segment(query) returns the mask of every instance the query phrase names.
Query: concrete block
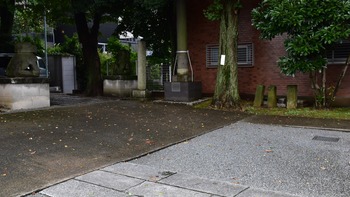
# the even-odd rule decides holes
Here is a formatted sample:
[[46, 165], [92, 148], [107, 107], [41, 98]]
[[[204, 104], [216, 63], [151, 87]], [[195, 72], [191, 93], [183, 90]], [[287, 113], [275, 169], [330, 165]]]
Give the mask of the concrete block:
[[210, 194], [202, 193], [190, 190], [183, 189], [181, 188], [173, 187], [161, 184], [150, 182], [146, 182], [142, 184], [129, 190], [129, 194], [132, 195], [147, 197], [154, 197], [158, 196], [175, 197], [211, 197], [211, 195]]
[[110, 189], [98, 186], [80, 181], [74, 180], [70, 180], [63, 183], [47, 188], [40, 192], [42, 194], [54, 197], [77, 197], [98, 196], [106, 196], [121, 197], [125, 197], [129, 196], [124, 193], [120, 192]]
[[11, 110], [28, 109], [48, 107], [50, 106], [50, 98], [49, 83], [32, 83], [26, 84], [27, 83], [11, 84], [2, 83], [0, 86], [0, 104], [1, 106]]
[[103, 83], [103, 91], [105, 95], [109, 95], [121, 97], [130, 97], [132, 94], [132, 90], [137, 88], [137, 80], [113, 80], [105, 79]]
[[101, 186], [114, 189], [120, 191], [124, 191], [142, 183], [145, 180], [142, 180], [125, 176], [103, 171], [95, 171], [90, 173], [89, 173], [75, 178], [75, 179]]
[[32, 98], [32, 107], [34, 108], [38, 108], [49, 107], [50, 105], [50, 97], [48, 96], [35, 96], [33, 97]]
[[132, 96], [135, 98], [146, 98], [150, 97], [150, 93], [151, 94], [149, 91], [145, 90], [133, 90], [132, 92]]
[[152, 168], [148, 166], [135, 164], [128, 162], [123, 162], [101, 169], [104, 171], [115, 173], [128, 176], [151, 181], [158, 181], [171, 175], [175, 173], [172, 172], [159, 170]]
[[167, 178], [160, 180], [160, 183], [164, 183], [168, 185], [173, 185], [179, 187], [185, 188], [198, 191], [203, 191], [203, 192], [217, 195], [226, 196], [230, 196], [239, 194], [239, 193], [248, 188], [248, 187], [227, 182], [212, 180], [194, 176], [182, 174], [175, 174]]
[[202, 86], [201, 82], [166, 82], [164, 85], [164, 92], [165, 100], [174, 101], [179, 101], [186, 102], [196, 100], [202, 98]]

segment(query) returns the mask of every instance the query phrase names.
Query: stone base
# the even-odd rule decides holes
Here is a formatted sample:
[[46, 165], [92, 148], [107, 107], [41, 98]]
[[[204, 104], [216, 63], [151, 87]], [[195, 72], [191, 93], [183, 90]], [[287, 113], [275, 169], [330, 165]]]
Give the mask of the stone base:
[[103, 89], [104, 95], [107, 95], [119, 97], [128, 97], [132, 96], [132, 90], [137, 88], [137, 80], [117, 80], [105, 79], [103, 83]]
[[9, 110], [32, 109], [37, 108], [50, 107], [50, 96], [49, 83], [47, 78], [0, 78], [0, 106]]
[[133, 90], [132, 93], [132, 97], [137, 98], [149, 98], [151, 94], [149, 91], [145, 90]]
[[201, 82], [166, 82], [164, 85], [164, 94], [165, 100], [174, 101], [180, 101], [187, 102], [195, 100], [202, 98], [202, 86]]

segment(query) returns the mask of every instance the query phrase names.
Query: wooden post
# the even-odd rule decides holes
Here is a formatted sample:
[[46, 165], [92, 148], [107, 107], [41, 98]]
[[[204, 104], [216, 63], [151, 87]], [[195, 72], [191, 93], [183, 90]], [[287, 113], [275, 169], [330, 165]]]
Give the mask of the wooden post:
[[272, 85], [268, 87], [268, 106], [269, 108], [273, 108], [277, 107], [277, 87], [273, 85]]
[[297, 85], [288, 85], [287, 88], [287, 109], [293, 109], [297, 108]]
[[256, 89], [255, 97], [253, 106], [256, 107], [261, 107], [263, 103], [264, 97], [265, 86], [263, 85], [258, 85]]

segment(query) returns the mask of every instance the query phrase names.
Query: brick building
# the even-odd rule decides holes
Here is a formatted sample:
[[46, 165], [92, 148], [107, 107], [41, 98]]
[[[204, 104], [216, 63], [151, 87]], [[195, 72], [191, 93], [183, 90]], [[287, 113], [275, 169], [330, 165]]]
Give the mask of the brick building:
[[[277, 94], [284, 97], [286, 94], [287, 85], [298, 85], [298, 97], [313, 97], [309, 75], [300, 73], [293, 77], [286, 76], [280, 72], [277, 62], [280, 56], [284, 56], [285, 52], [283, 41], [283, 37], [278, 37], [270, 41], [259, 39], [259, 33], [251, 24], [251, 10], [259, 4], [260, 0], [252, 0], [250, 1], [242, 1], [243, 6], [240, 11], [239, 20], [239, 45], [238, 54], [239, 66], [238, 70], [239, 82], [239, 90], [241, 95], [254, 95], [256, 87], [259, 83], [267, 87], [273, 85], [277, 85]], [[219, 23], [210, 21], [204, 17], [203, 12], [213, 0], [191, 0], [187, 1], [187, 19], [188, 45], [194, 72], [194, 77], [195, 81], [201, 81], [203, 94], [212, 94], [214, 91], [217, 69], [219, 36]], [[350, 105], [350, 74], [347, 73], [337, 95], [338, 102]], [[342, 66], [335, 64], [328, 64], [328, 70], [327, 83], [335, 84], [339, 76]], [[339, 62], [345, 62], [344, 57]]]

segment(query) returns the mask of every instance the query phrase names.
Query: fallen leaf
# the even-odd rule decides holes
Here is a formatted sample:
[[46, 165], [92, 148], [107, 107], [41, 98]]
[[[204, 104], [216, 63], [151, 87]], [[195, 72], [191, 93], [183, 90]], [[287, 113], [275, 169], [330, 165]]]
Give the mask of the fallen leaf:
[[146, 139], [146, 142], [144, 143], [151, 145], [152, 143], [152, 141], [150, 139]]

